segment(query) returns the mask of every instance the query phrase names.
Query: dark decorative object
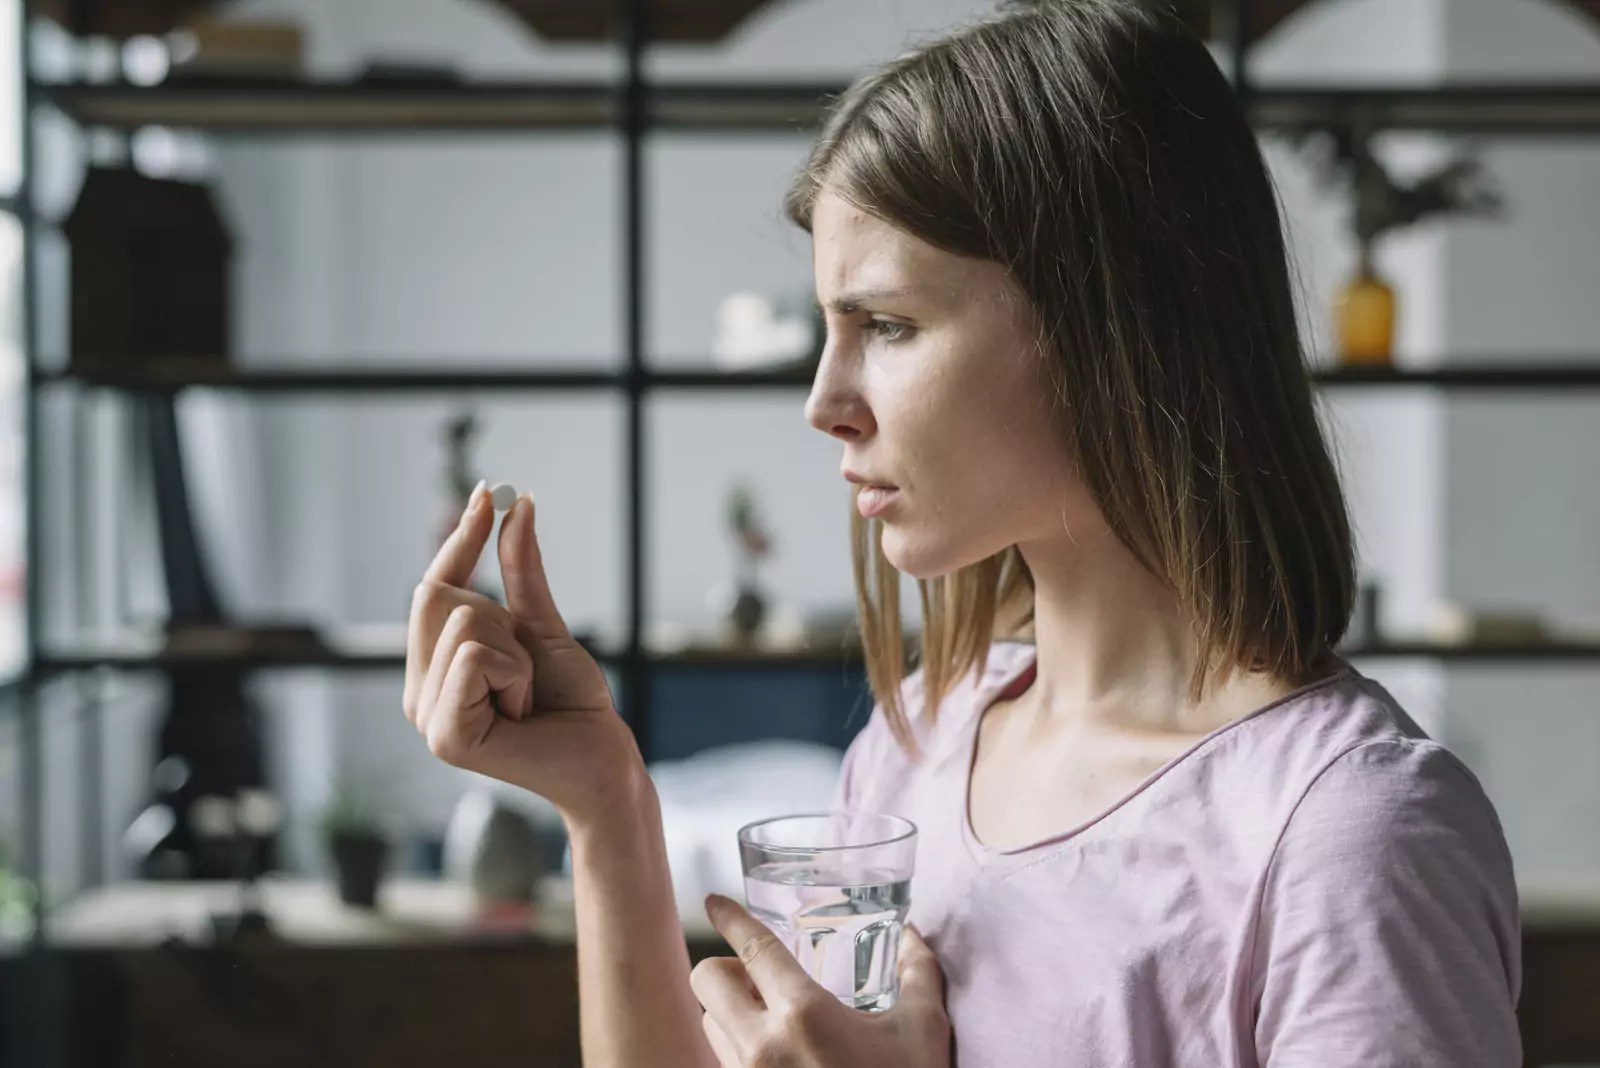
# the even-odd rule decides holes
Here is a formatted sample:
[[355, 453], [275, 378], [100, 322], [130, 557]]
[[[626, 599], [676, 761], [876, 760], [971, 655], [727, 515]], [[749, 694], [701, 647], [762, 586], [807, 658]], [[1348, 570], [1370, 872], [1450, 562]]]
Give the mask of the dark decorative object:
[[375, 908], [379, 889], [387, 867], [389, 843], [376, 813], [347, 785], [339, 790], [323, 816], [322, 825], [325, 844], [334, 865], [339, 896], [347, 905], [364, 908]]
[[480, 428], [478, 420], [474, 413], [467, 409], [450, 418], [446, 425], [447, 477], [450, 487], [449, 526], [444, 532], [446, 537], [455, 527], [479, 478], [474, 478], [471, 451]]
[[230, 267], [233, 243], [209, 189], [202, 184], [147, 177], [131, 169], [91, 168], [64, 228], [71, 246], [71, 359], [75, 369], [124, 369], [131, 364], [182, 357], [225, 362], [230, 352]]
[[[1259, 40], [1276, 28], [1281, 22], [1307, 4], [1308, 0], [1243, 0], [1249, 9], [1250, 43]], [[1227, 24], [1215, 17], [1218, 7], [1216, 0], [1173, 0], [1172, 5], [1192, 31], [1202, 39], [1225, 36], [1229, 31]]]
[[1357, 129], [1334, 129], [1300, 139], [1313, 145], [1313, 153], [1326, 185], [1346, 187], [1353, 200], [1352, 227], [1358, 246], [1358, 262], [1355, 274], [1337, 296], [1336, 337], [1342, 362], [1387, 364], [1392, 358], [1396, 297], [1391, 285], [1377, 273], [1374, 261], [1375, 244], [1384, 235], [1433, 216], [1449, 214], [1497, 216], [1504, 203], [1474, 158], [1460, 157], [1410, 182], [1394, 178], [1373, 151], [1367, 132]]
[[[501, 6], [508, 8], [544, 38], [556, 41], [589, 41], [614, 40], [618, 36], [623, 0], [494, 0]], [[750, 14], [767, 5], [768, 0], [655, 0], [650, 5], [648, 36], [656, 40], [686, 42], [715, 42], [725, 37]]]
[[1346, 637], [1346, 643], [1357, 646], [1377, 646], [1383, 641], [1381, 625], [1381, 588], [1376, 582], [1370, 580], [1359, 583], [1356, 602]]
[[178, 28], [194, 14], [212, 5], [210, 0], [29, 0], [30, 9], [43, 15], [78, 36], [96, 35], [123, 38], [140, 35], [161, 35]]
[[739, 550], [739, 561], [733, 599], [728, 611], [728, 619], [734, 640], [741, 644], [753, 644], [766, 616], [767, 604], [759, 583], [759, 565], [772, 549], [772, 538], [758, 516], [753, 493], [747, 486], [739, 485], [732, 490], [729, 499], [729, 524]]
[[[153, 803], [133, 824], [147, 828], [134, 860], [142, 873], [151, 878], [233, 879], [239, 875], [235, 853], [206, 849], [195, 829], [192, 808], [200, 798], [231, 798], [266, 785], [259, 711], [246, 693], [239, 670], [220, 668], [170, 668], [168, 703], [159, 733]], [[169, 629], [226, 628], [226, 620], [203, 560], [190, 510], [172, 396], [152, 393], [130, 394], [136, 438], [149, 457], [169, 609]], [[257, 870], [271, 870], [276, 864], [276, 834], [263, 834], [255, 844]]]

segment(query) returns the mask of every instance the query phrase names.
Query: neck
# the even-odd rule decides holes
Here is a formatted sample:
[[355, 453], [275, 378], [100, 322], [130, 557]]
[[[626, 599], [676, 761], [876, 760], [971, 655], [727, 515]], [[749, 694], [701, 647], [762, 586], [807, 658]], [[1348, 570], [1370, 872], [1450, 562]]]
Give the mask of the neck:
[[1064, 724], [1115, 730], [1205, 733], [1269, 700], [1278, 683], [1253, 676], [1237, 675], [1196, 702], [1191, 688], [1200, 653], [1197, 638], [1174, 593], [1143, 567], [1109, 530], [1019, 546], [1034, 581], [1034, 636], [1037, 648], [1037, 676], [1028, 698], [1036, 714]]

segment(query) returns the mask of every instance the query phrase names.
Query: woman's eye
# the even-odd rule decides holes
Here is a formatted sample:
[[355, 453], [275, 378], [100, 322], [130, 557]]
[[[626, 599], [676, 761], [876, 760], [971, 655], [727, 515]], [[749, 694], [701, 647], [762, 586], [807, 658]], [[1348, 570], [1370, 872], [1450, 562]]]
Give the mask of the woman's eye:
[[866, 322], [863, 327], [866, 331], [886, 341], [893, 342], [904, 340], [911, 332], [912, 328], [906, 324], [880, 319], [871, 319]]

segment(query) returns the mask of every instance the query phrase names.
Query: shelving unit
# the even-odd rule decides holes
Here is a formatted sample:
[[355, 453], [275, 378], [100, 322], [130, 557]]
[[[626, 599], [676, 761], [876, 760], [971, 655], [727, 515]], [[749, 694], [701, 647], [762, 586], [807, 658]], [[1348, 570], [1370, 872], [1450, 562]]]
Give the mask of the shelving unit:
[[[610, 83], [592, 81], [457, 83], [239, 81], [198, 79], [149, 87], [126, 85], [37, 85], [34, 92], [83, 124], [127, 129], [151, 125], [198, 128], [234, 134], [269, 135], [313, 132], [374, 133], [415, 131], [483, 133], [612, 128], [624, 121], [626, 106]], [[1374, 129], [1541, 136], [1586, 136], [1600, 133], [1600, 86], [1552, 83], [1355, 89], [1317, 86], [1279, 86], [1251, 89], [1245, 100], [1251, 120], [1263, 131], [1288, 132], [1319, 129], [1360, 119]], [[648, 86], [642, 101], [644, 124], [655, 129], [740, 132], [807, 128], [820, 123], [830, 99], [846, 88], [838, 84], [775, 84], [668, 82]]]
[[[87, 644], [69, 649], [52, 649], [39, 655], [39, 676], [46, 678], [65, 673], [106, 668], [129, 671], [151, 671], [212, 666], [243, 670], [282, 668], [324, 668], [356, 670], [399, 669], [406, 663], [403, 641], [380, 644], [342, 642], [337, 627], [325, 636], [325, 649], [281, 653], [257, 652], [242, 654], [155, 651], [128, 643]], [[1497, 644], [1482, 643], [1454, 645], [1418, 641], [1352, 645], [1340, 650], [1349, 659], [1435, 660], [1453, 664], [1491, 664], [1600, 663], [1600, 640]], [[706, 647], [667, 652], [644, 651], [641, 658], [651, 667], [666, 666], [796, 668], [861, 667], [864, 663], [859, 650], [798, 649], [786, 650], [755, 648], [746, 650]], [[591, 649], [601, 664], [621, 664], [623, 652]]]
[[[28, 372], [28, 501], [38, 500], [40, 444], [34, 413], [42, 391], [70, 386], [166, 392], [202, 387], [264, 394], [397, 393], [451, 390], [610, 392], [625, 401], [627, 638], [604, 658], [620, 672], [623, 711], [642, 738], [649, 732], [648, 676], [655, 666], [684, 664], [782, 668], [859, 665], [859, 656], [842, 652], [652, 653], [642, 636], [647, 617], [642, 414], [646, 398], [657, 391], [803, 390], [810, 384], [807, 372], [728, 372], [647, 367], [644, 347], [643, 144], [650, 131], [744, 132], [802, 131], [817, 125], [839, 84], [768, 84], [647, 81], [644, 74], [643, 0], [626, 0], [620, 79], [531, 82], [323, 82], [190, 80], [155, 86], [25, 84], [22, 102], [29, 132], [36, 105], [54, 106], [83, 126], [128, 130], [149, 126], [193, 128], [236, 137], [474, 135], [528, 136], [543, 131], [614, 131], [623, 141], [624, 351], [615, 370], [552, 366], [521, 370], [449, 360], [449, 367], [234, 366], [183, 361], [132, 371], [70, 373], [38, 368], [34, 275], [31, 153], [25, 149], [22, 187], [0, 207], [23, 221], [26, 252], [23, 301]], [[1235, 81], [1248, 115], [1263, 132], [1294, 132], [1359, 121], [1371, 129], [1425, 130], [1513, 137], [1582, 138], [1600, 135], [1600, 85], [1541, 84], [1373, 88], [1251, 86], [1235, 63]], [[42, 747], [34, 690], [47, 679], [89, 670], [162, 670], [203, 665], [243, 671], [276, 668], [392, 670], [405, 662], [400, 645], [356, 648], [330, 633], [324, 649], [300, 654], [182, 655], [112, 643], [51, 650], [38, 648], [42, 530], [31, 506], [27, 544], [29, 667], [19, 689], [22, 711], [24, 852], [32, 863], [42, 850]], [[1599, 352], [1591, 363], [1504, 361], [1423, 369], [1328, 367], [1312, 371], [1317, 386], [1326, 390], [1439, 389], [1493, 396], [1514, 392], [1558, 395], [1600, 389]], [[1600, 663], [1600, 641], [1516, 646], [1441, 646], [1401, 643], [1346, 649], [1351, 657], [1430, 658], [1457, 664]], [[1234, 45], [1250, 41], [1242, 6], [1235, 4]], [[23, 4], [23, 68], [30, 72], [26, 8]]]
[[[372, 367], [255, 367], [176, 361], [171, 364], [130, 371], [79, 373], [46, 370], [35, 375], [40, 387], [68, 383], [124, 390], [179, 391], [193, 387], [270, 393], [391, 392], [473, 389], [504, 391], [614, 391], [635, 388], [642, 392], [682, 390], [809, 390], [810, 371], [649, 370], [635, 377], [626, 373], [554, 367], [521, 371], [485, 366], [454, 366], [449, 370]], [[1465, 391], [1572, 391], [1600, 389], [1600, 359], [1589, 362], [1550, 360], [1531, 362], [1497, 360], [1416, 369], [1386, 366], [1321, 366], [1312, 371], [1312, 380], [1325, 390], [1389, 388]]]

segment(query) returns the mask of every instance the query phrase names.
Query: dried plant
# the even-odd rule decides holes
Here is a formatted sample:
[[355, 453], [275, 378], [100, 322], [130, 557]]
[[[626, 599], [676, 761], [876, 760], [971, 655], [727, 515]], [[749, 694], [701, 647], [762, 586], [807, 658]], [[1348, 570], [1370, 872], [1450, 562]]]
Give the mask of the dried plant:
[[1430, 217], [1451, 214], [1490, 217], [1500, 216], [1505, 202], [1477, 159], [1465, 154], [1410, 181], [1395, 178], [1373, 151], [1370, 137], [1353, 127], [1321, 131], [1300, 140], [1319, 169], [1324, 186], [1345, 188], [1353, 198], [1352, 228], [1363, 250], [1368, 250], [1380, 236]]

